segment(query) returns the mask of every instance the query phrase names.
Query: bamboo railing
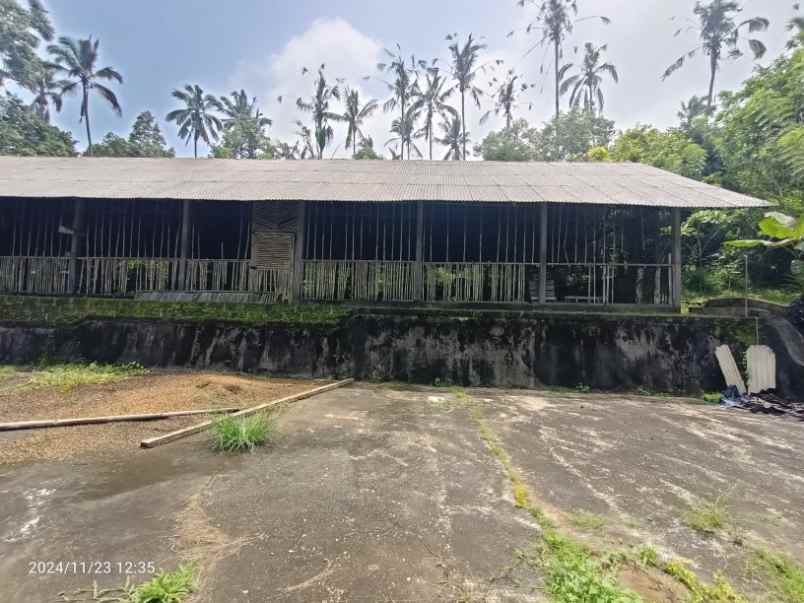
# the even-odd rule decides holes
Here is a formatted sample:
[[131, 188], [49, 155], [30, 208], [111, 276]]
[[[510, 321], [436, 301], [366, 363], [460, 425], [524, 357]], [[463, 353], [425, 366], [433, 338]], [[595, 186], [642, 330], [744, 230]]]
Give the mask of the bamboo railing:
[[[302, 298], [309, 301], [401, 302], [421, 301], [431, 303], [496, 303], [507, 304], [538, 303], [538, 281], [540, 265], [536, 263], [483, 262], [418, 262], [398, 261], [306, 260], [304, 266]], [[547, 263], [548, 294], [547, 303], [564, 303], [668, 305], [671, 299], [671, 264], [587, 263]], [[417, 297], [416, 288], [419, 272], [421, 280], [421, 300]]]
[[415, 262], [399, 261], [384, 261], [325, 260], [321, 261], [305, 261], [304, 266], [302, 295], [304, 300], [317, 301], [345, 301], [394, 302], [415, 301]]
[[248, 260], [223, 260], [160, 258], [118, 258], [100, 257], [78, 258], [76, 262], [77, 269], [76, 290], [70, 292], [68, 284], [70, 261], [69, 257], [24, 257], [2, 256], [0, 260], [0, 292], [50, 295], [131, 296], [139, 292], [166, 291], [189, 292], [256, 292], [274, 301], [286, 301], [290, 296], [292, 284], [291, 271], [253, 269]]
[[[294, 279], [291, 270], [260, 270], [253, 268], [248, 260], [84, 257], [76, 260], [76, 291], [70, 291], [69, 277], [70, 263], [69, 257], [3, 256], [0, 260], [0, 292], [48, 295], [132, 296], [140, 292], [240, 292], [259, 293], [267, 301], [280, 302], [292, 299]], [[354, 302], [501, 303], [538, 303], [539, 263], [378, 261], [336, 260], [305, 260], [303, 266], [302, 299], [307, 301]], [[670, 305], [672, 298], [672, 270], [670, 264], [588, 263], [547, 263], [547, 303]]]

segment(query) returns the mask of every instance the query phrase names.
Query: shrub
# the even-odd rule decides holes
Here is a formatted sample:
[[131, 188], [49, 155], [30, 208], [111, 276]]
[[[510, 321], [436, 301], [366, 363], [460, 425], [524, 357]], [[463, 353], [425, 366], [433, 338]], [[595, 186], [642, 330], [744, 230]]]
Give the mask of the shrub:
[[275, 430], [275, 423], [261, 414], [242, 418], [225, 417], [215, 422], [212, 429], [213, 438], [212, 443], [213, 449], [220, 452], [237, 452], [252, 451], [255, 447], [263, 445], [271, 439]]

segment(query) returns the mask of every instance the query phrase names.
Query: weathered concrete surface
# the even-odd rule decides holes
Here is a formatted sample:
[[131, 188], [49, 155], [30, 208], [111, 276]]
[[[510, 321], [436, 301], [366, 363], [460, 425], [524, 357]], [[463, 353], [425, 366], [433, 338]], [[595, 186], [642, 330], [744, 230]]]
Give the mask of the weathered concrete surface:
[[[799, 561], [804, 558], [804, 422], [705, 405], [683, 404], [661, 399], [629, 398], [616, 395], [534, 394], [519, 393], [495, 396], [486, 409], [487, 418], [538, 497], [549, 507], [566, 513], [589, 512], [605, 516], [609, 531], [626, 542], [650, 544], [667, 554], [691, 559], [704, 577], [723, 570], [747, 589], [743, 568], [750, 551], [757, 547], [788, 554]], [[703, 536], [686, 526], [683, 517], [692, 508], [713, 501], [722, 496], [730, 526], [714, 537]]]
[[[608, 520], [602, 532], [612, 545], [650, 543], [669, 555], [690, 557], [704, 576], [718, 569], [740, 584], [746, 550], [758, 544], [804, 559], [804, 425], [782, 419], [652, 398], [476, 389], [461, 393], [443, 389], [357, 385], [294, 404], [283, 411], [280, 421], [281, 438], [273, 447], [243, 456], [212, 455], [201, 436], [151, 451], [128, 450], [65, 464], [34, 464], [0, 467], [0, 580], [6, 600], [50, 601], [57, 592], [91, 585], [93, 576], [28, 576], [30, 560], [151, 560], [170, 569], [183, 560], [195, 560], [203, 572], [200, 601], [219, 602], [390, 600], [440, 600], [470, 591], [499, 594], [501, 599], [528, 600], [538, 596], [539, 576], [522, 568], [512, 578], [503, 571], [514, 561], [514, 550], [534, 539], [538, 530], [525, 512], [514, 508], [509, 485], [496, 461], [486, 451], [467, 405], [477, 403], [540, 504], [566, 521], [574, 511], [596, 512]], [[680, 520], [691, 504], [727, 493], [733, 523], [744, 544], [736, 545], [730, 532], [703, 539]], [[121, 583], [121, 576], [95, 576], [103, 586]]]
[[53, 359], [110, 362], [136, 361], [149, 366], [179, 366], [267, 372], [271, 374], [315, 377], [348, 376], [370, 381], [402, 381], [423, 384], [457, 384], [467, 386], [525, 387], [589, 385], [597, 389], [635, 389], [642, 387], [656, 391], [691, 392], [721, 390], [724, 386], [713, 351], [722, 342], [731, 345], [736, 356], [754, 341], [755, 321], [726, 318], [585, 315], [581, 314], [517, 316], [474, 315], [402, 314], [359, 314], [334, 327], [270, 325], [259, 327], [220, 323], [193, 323], [123, 320], [88, 320], [75, 326], [47, 327], [0, 324], [0, 363], [32, 363], [44, 356]]

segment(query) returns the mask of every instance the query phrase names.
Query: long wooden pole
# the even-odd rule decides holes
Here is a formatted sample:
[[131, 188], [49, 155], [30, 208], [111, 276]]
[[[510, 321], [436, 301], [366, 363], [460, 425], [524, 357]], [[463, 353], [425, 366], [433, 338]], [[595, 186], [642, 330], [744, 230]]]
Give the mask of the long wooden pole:
[[231, 413], [238, 412], [239, 408], [218, 408], [216, 409], [175, 411], [170, 412], [94, 417], [45, 420], [37, 420], [17, 422], [0, 423], [0, 431], [5, 431], [60, 427], [121, 422], [149, 421], [186, 416]]
[[540, 238], [539, 242], [540, 248], [539, 263], [540, 261], [539, 278], [539, 300], [541, 304], [545, 304], [547, 295], [547, 244], [548, 222], [548, 204], [542, 202], [540, 216]]
[[682, 261], [681, 252], [681, 231], [680, 208], [672, 208], [672, 288], [671, 297], [673, 309], [681, 310], [681, 296], [682, 284], [681, 265]]
[[306, 220], [306, 202], [300, 200], [297, 204], [297, 212], [296, 235], [294, 255], [292, 296], [294, 301], [299, 302], [302, 298], [304, 284], [303, 279], [304, 266], [303, 259], [305, 226]]
[[424, 297], [424, 293], [423, 253], [424, 205], [422, 201], [418, 201], [416, 208], [416, 242], [415, 249], [416, 271], [416, 282], [415, 299], [420, 302]]
[[82, 235], [84, 219], [85, 203], [85, 199], [76, 199], [75, 204], [73, 220], [69, 268], [69, 281], [68, 286], [70, 293], [75, 293], [78, 282], [77, 278], [78, 274], [78, 257], [80, 250], [80, 238]]
[[190, 217], [191, 209], [191, 200], [182, 200], [182, 220], [180, 238], [180, 265], [178, 289], [183, 291], [186, 287], [187, 260], [190, 254], [191, 234], [191, 221]]
[[[235, 418], [255, 414], [277, 405], [296, 401], [351, 384], [355, 379], [350, 378], [339, 381], [276, 400], [262, 404], [229, 415]], [[197, 425], [176, 431], [157, 437], [144, 440], [140, 443], [142, 448], [152, 448], [159, 445], [168, 443], [206, 430], [213, 425], [214, 421], [206, 421]]]

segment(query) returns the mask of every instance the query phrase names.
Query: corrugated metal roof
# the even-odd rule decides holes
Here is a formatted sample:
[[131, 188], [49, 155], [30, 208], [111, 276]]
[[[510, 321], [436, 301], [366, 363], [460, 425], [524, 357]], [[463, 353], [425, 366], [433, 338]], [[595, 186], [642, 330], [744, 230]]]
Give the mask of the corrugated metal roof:
[[553, 203], [571, 203], [694, 208], [768, 207], [765, 201], [692, 180], [645, 165], [632, 163], [536, 163], [325, 160], [321, 161], [246, 161], [207, 159], [38, 158], [2, 157], [0, 161], [0, 197], [47, 198], [76, 198], [271, 201], [289, 200], [377, 202], [409, 201]]

